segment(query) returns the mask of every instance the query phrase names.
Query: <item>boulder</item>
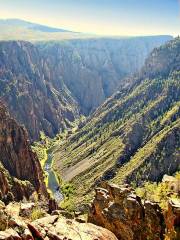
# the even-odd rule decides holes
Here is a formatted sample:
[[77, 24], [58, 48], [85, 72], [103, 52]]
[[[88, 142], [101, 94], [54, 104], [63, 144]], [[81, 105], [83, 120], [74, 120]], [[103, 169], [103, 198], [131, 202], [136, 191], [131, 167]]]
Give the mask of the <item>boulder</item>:
[[35, 203], [31, 202], [33, 203], [22, 203], [20, 207], [20, 210], [19, 215], [24, 217], [31, 216], [29, 215], [33, 212], [32, 211], [35, 207]]
[[65, 240], [63, 239], [69, 240], [67, 239], [76, 240], [82, 239], [91, 240], [117, 240], [117, 239], [113, 233], [112, 233], [108, 230], [90, 223], [80, 223], [74, 220], [67, 219], [61, 216], [51, 216], [33, 221], [31, 225], [27, 225], [31, 231], [34, 237], [40, 236], [40, 239], [45, 238], [47, 235], [49, 239], [58, 240]]
[[0, 240], [22, 240], [22, 239], [15, 230], [11, 229], [9, 229], [5, 231], [0, 231]]

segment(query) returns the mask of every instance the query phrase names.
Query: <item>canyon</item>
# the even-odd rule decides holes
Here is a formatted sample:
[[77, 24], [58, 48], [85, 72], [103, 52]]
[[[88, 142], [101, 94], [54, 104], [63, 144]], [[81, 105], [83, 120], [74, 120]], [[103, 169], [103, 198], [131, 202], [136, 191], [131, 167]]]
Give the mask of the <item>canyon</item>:
[[120, 90], [115, 94], [104, 102], [80, 127], [77, 132], [71, 134], [71, 136], [64, 140], [63, 144], [56, 145], [54, 153], [54, 164], [57, 172], [61, 175], [64, 180], [73, 184], [76, 188], [78, 199], [86, 201], [86, 194], [91, 195], [92, 190], [95, 185], [104, 180], [108, 180], [117, 184], [128, 183], [137, 186], [141, 185], [147, 181], [152, 181], [156, 182], [160, 181], [165, 173], [171, 175], [179, 169], [179, 146], [180, 134], [179, 115], [180, 111], [179, 107], [180, 87], [179, 89], [180, 49], [180, 40], [178, 38], [154, 50], [150, 55], [140, 73], [135, 75], [132, 84]]
[[[169, 36], [106, 38], [93, 37], [69, 31], [16, 20], [0, 21], [1, 38], [6, 40], [0, 42], [0, 240], [77, 240], [81, 239], [94, 240], [172, 240], [179, 239], [180, 211], [179, 195], [180, 131], [180, 39]], [[14, 31], [18, 25], [19, 39], [14, 39]], [[30, 33], [32, 38], [26, 41]]]
[[61, 131], [73, 127], [73, 122], [79, 118], [81, 114], [88, 115], [96, 109], [103, 101], [117, 90], [120, 85], [127, 85], [129, 81], [124, 81], [123, 79], [137, 71], [142, 67], [145, 59], [152, 49], [171, 39], [171, 36], [157, 36], [153, 37], [146, 37], [118, 39], [98, 39], [72, 40], [60, 42], [51, 42], [31, 43], [24, 41], [0, 41], [0, 97], [7, 105], [12, 116], [25, 126], [32, 141], [39, 140], [41, 130], [48, 136], [53, 137]]

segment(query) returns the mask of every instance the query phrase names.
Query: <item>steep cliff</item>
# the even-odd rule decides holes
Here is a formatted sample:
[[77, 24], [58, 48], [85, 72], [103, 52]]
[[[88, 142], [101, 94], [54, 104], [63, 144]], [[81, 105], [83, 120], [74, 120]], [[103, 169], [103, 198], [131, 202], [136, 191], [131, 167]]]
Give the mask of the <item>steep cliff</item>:
[[[123, 88], [111, 97], [92, 114], [76, 133], [71, 136], [61, 146], [57, 147], [54, 155], [55, 165], [65, 181], [71, 181], [77, 189], [77, 195], [81, 196], [85, 199], [85, 193], [90, 193], [93, 185], [102, 180], [110, 180], [116, 183], [127, 182], [136, 185], [141, 185], [145, 180], [155, 181], [159, 181], [164, 174], [172, 174], [179, 168], [180, 124], [179, 117], [180, 111], [179, 107], [180, 95], [180, 39], [178, 38], [161, 47], [153, 51], [140, 74], [136, 75], [132, 81], [132, 85]], [[165, 63], [166, 75], [163, 71], [157, 70], [157, 65], [160, 66]], [[163, 59], [167, 56], [167, 61]]]
[[95, 39], [58, 42], [49, 42], [32, 44], [27, 42], [17, 41], [0, 42], [0, 96], [6, 102], [11, 113], [20, 123], [25, 125], [31, 140], [37, 140], [40, 135], [40, 131], [44, 131], [46, 135], [52, 137], [62, 130], [72, 126], [72, 123], [79, 117], [79, 113], [88, 114], [93, 111], [109, 96], [116, 90], [124, 77], [129, 75], [140, 69], [147, 55], [154, 47], [158, 46], [171, 38], [170, 36], [157, 36], [155, 37], [150, 37], [119, 39]]
[[77, 104], [65, 86], [59, 81], [58, 86], [58, 90], [53, 86], [52, 73], [48, 67], [45, 60], [41, 57], [37, 48], [30, 43], [26, 42], [0, 42], [0, 96], [7, 104], [12, 115], [22, 124], [24, 124], [32, 140], [38, 139], [40, 131], [44, 131], [48, 135], [52, 137], [58, 132], [68, 126], [79, 116]]
[[0, 101], [0, 165], [0, 186], [1, 198], [5, 200], [8, 197], [10, 197], [12, 201], [13, 199], [20, 200], [24, 197], [29, 197], [35, 190], [42, 195], [47, 196], [47, 191], [44, 182], [43, 172], [40, 165], [39, 161], [36, 156], [32, 151], [29, 143], [27, 137], [27, 133], [23, 127], [17, 124], [15, 120], [10, 117], [4, 105]]
[[171, 39], [169, 36], [156, 36], [154, 37], [143, 37], [110, 39], [92, 39], [74, 40], [56, 43], [53, 42], [49, 43], [42, 43], [38, 44], [38, 47], [49, 63], [49, 68], [53, 70], [54, 77], [52, 78], [55, 82], [56, 86], [61, 78], [77, 101], [83, 114], [87, 115], [98, 107], [105, 99], [113, 94], [118, 88], [122, 84], [122, 80], [126, 77], [133, 74], [141, 69], [148, 54], [156, 47]]

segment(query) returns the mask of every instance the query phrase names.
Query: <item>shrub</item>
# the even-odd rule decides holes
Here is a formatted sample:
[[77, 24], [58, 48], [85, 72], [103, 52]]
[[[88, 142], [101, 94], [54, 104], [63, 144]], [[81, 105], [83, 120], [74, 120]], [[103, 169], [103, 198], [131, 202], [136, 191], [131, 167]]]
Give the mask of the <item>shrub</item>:
[[35, 219], [39, 219], [45, 216], [45, 212], [40, 208], [37, 207], [33, 209], [31, 214], [30, 217], [32, 221], [37, 220]]

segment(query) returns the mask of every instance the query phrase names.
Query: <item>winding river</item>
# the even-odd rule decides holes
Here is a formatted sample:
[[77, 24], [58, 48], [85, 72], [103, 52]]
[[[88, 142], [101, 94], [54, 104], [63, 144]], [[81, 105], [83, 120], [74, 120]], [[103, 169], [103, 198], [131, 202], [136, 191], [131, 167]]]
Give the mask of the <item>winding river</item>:
[[62, 201], [63, 199], [63, 195], [60, 188], [57, 178], [54, 171], [53, 170], [52, 166], [53, 160], [53, 158], [52, 153], [49, 153], [48, 156], [48, 158], [45, 164], [44, 169], [45, 172], [48, 176], [48, 187], [51, 191], [55, 199], [58, 203]]

